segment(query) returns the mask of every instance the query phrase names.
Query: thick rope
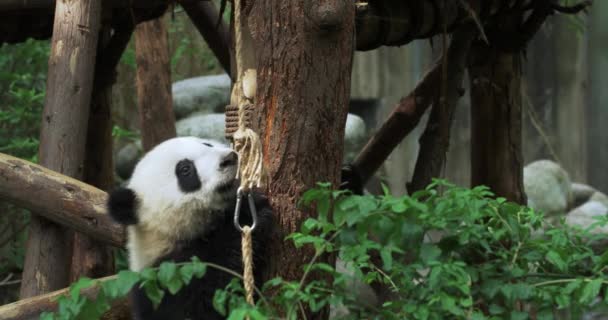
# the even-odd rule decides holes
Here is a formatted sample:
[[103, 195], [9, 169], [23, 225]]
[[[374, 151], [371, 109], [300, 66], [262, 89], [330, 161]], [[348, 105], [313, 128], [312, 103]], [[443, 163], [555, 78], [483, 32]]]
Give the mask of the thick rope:
[[253, 272], [253, 263], [252, 258], [253, 254], [252, 243], [251, 230], [249, 226], [244, 226], [242, 233], [242, 247], [243, 269], [244, 286], [246, 295], [246, 300], [249, 304], [254, 305], [254, 284], [255, 284]]
[[256, 84], [256, 75], [255, 70], [243, 70], [244, 53], [242, 52], [243, 40], [241, 13], [241, 0], [235, 0], [235, 40], [236, 62], [238, 77], [235, 87], [238, 107], [238, 129], [233, 135], [234, 146], [239, 156], [239, 172], [241, 180], [239, 185], [245, 190], [249, 190], [255, 187], [259, 187], [264, 183], [265, 175], [263, 167], [262, 146], [261, 142], [257, 133], [247, 127], [246, 115], [245, 109], [247, 104], [251, 102], [255, 96]]
[[[255, 97], [256, 83], [256, 77], [255, 70], [243, 70], [243, 27], [241, 17], [241, 0], [235, 0], [235, 46], [237, 77], [237, 81], [235, 85], [233, 95], [236, 95], [236, 100], [238, 107], [238, 129], [233, 135], [234, 149], [239, 155], [239, 165], [240, 185], [245, 191], [250, 190], [255, 187], [259, 187], [263, 184], [265, 175], [263, 167], [262, 146], [260, 139], [256, 132], [247, 127], [247, 122], [245, 118], [245, 109], [247, 104], [252, 104]], [[243, 269], [244, 286], [247, 302], [252, 305], [255, 304], [254, 297], [253, 254], [251, 228], [245, 225], [242, 229], [242, 247]]]

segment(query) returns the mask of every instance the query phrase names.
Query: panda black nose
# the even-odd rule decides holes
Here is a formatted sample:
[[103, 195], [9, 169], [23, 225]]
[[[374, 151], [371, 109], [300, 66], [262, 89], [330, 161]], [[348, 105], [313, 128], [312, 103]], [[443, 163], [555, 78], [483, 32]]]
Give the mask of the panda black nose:
[[229, 154], [224, 157], [221, 161], [219, 165], [220, 167], [220, 169], [225, 169], [224, 168], [237, 165], [238, 157], [236, 153], [234, 152], [230, 152]]

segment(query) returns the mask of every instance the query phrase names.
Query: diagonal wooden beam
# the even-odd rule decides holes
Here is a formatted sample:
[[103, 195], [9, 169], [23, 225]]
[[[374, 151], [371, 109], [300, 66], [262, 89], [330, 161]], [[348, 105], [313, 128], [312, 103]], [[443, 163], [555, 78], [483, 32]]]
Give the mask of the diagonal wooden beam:
[[121, 247], [125, 244], [125, 235], [124, 228], [118, 224], [113, 222], [106, 212], [107, 193], [80, 181], [66, 176], [24, 160], [0, 153], [0, 198], [21, 207], [32, 211], [56, 223], [88, 235], [95, 239], [114, 246]]
[[222, 21], [218, 11], [211, 1], [181, 0], [179, 2], [186, 12], [208, 45], [215, 55], [227, 74], [231, 74], [230, 52], [229, 31], [228, 26]]
[[438, 63], [426, 75], [409, 95], [401, 99], [387, 119], [376, 133], [370, 139], [363, 149], [356, 158], [353, 165], [361, 180], [363, 186], [374, 173], [378, 170], [395, 148], [418, 124], [423, 115], [430, 105], [432, 100], [440, 86], [440, 76], [442, 68], [442, 64]]

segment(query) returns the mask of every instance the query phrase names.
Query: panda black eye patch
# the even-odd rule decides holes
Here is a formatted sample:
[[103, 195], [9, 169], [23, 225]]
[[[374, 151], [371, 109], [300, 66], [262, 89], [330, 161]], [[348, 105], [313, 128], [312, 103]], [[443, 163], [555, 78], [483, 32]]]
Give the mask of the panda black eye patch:
[[202, 144], [208, 147], [212, 147], [214, 146], [208, 143], [204, 143]]
[[193, 192], [200, 189], [201, 183], [197, 172], [196, 167], [192, 161], [188, 159], [183, 159], [176, 164], [175, 170], [175, 174], [177, 178], [179, 187], [182, 192], [186, 193]]

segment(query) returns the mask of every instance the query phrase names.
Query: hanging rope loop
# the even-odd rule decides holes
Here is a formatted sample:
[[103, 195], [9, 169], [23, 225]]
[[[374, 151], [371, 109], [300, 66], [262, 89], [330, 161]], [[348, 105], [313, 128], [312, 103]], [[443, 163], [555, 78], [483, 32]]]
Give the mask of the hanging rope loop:
[[235, 210], [233, 222], [237, 230], [244, 233], [244, 228], [247, 227], [251, 232], [255, 229], [257, 222], [257, 212], [252, 194], [251, 193], [247, 193], [248, 204], [252, 219], [252, 223], [251, 226], [245, 226], [242, 227], [240, 223], [240, 213], [242, 204], [242, 200], [245, 194], [244, 188], [239, 187], [237, 191], [237, 197]]

